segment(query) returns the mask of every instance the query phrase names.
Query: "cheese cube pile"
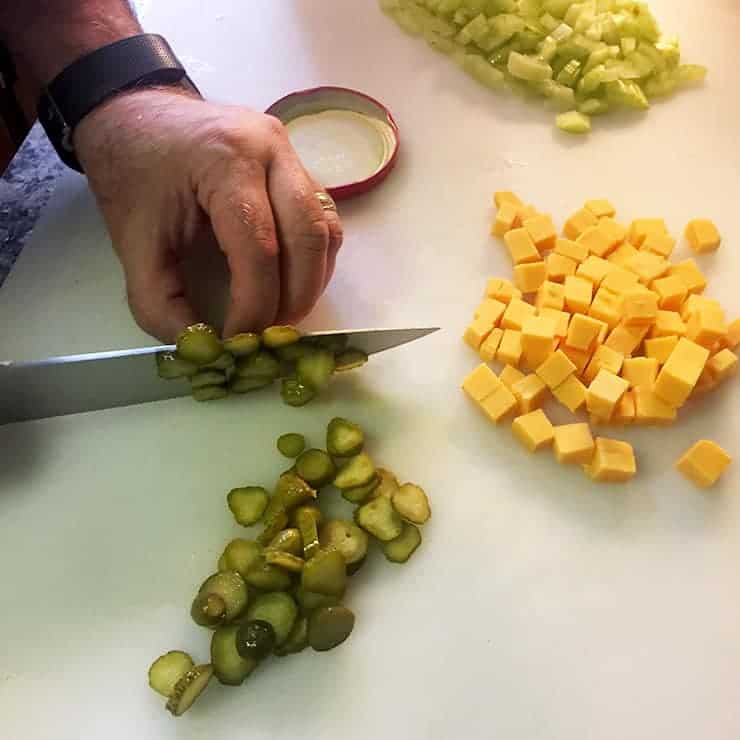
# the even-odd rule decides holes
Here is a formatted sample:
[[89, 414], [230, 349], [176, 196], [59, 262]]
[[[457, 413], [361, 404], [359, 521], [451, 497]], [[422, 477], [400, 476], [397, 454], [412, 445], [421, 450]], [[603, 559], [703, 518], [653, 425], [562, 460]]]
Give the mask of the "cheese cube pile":
[[[498, 210], [490, 233], [501, 238], [512, 263], [513, 279], [491, 278], [463, 338], [484, 362], [463, 382], [463, 389], [494, 423], [513, 416], [512, 433], [532, 452], [551, 446], [560, 463], [578, 463], [593, 481], [623, 482], [636, 474], [635, 454], [628, 442], [593, 436], [587, 422], [553, 426], [543, 408], [550, 397], [573, 413], [587, 411], [592, 426], [661, 425], [672, 423], [686, 402], [712, 391], [737, 373], [740, 318], [729, 322], [720, 303], [703, 295], [708, 282], [695, 260], [671, 261], [676, 244], [662, 218], [640, 218], [626, 226], [616, 220], [616, 208], [606, 199], [589, 200], [566, 220], [560, 236], [550, 215], [542, 214], [509, 191], [493, 196]], [[679, 460], [678, 468], [699, 486], [712, 485], [729, 461], [729, 456], [713, 443], [702, 441]], [[683, 231], [689, 247], [697, 254], [715, 251], [722, 242], [716, 224], [706, 219], [694, 219]], [[500, 377], [485, 364], [494, 360], [505, 365]]]

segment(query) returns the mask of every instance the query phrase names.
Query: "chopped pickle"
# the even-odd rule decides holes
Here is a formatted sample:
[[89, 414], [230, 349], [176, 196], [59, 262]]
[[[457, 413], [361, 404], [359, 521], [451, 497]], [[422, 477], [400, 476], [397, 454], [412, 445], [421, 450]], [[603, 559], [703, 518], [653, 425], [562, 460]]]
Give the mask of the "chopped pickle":
[[355, 520], [358, 525], [378, 539], [384, 542], [392, 540], [401, 534], [403, 527], [403, 521], [392, 505], [391, 500], [385, 497], [378, 497], [358, 508], [355, 513]]
[[342, 490], [341, 494], [344, 499], [352, 503], [358, 504], [363, 503], [370, 498], [379, 485], [380, 483], [380, 478], [378, 475], [374, 475], [369, 482], [361, 486], [359, 486]]
[[306, 561], [316, 555], [320, 547], [318, 533], [318, 527], [320, 520], [316, 513], [317, 509], [313, 507], [300, 507], [296, 512], [296, 522], [302, 538], [304, 555]]
[[408, 523], [404, 523], [402, 532], [397, 538], [383, 543], [383, 551], [386, 558], [390, 561], [396, 563], [405, 563], [411, 556], [421, 543], [422, 539], [421, 532], [415, 525]]
[[247, 604], [248, 596], [248, 590], [245, 581], [237, 571], [227, 571], [213, 574], [203, 582], [193, 603], [191, 613], [195, 622], [203, 626], [212, 627], [233, 621], [243, 612]]
[[267, 347], [273, 349], [290, 345], [297, 343], [301, 337], [300, 333], [294, 326], [271, 326], [264, 330], [262, 334], [262, 343]]
[[351, 458], [347, 464], [339, 471], [334, 480], [334, 485], [341, 490], [365, 485], [370, 482], [375, 474], [375, 467], [370, 456], [363, 452]]
[[286, 528], [281, 531], [271, 540], [267, 546], [267, 550], [276, 550], [298, 556], [303, 555], [303, 544], [300, 532], [297, 528]]
[[229, 371], [233, 369], [235, 365], [234, 356], [227, 352], [223, 352], [215, 361], [203, 366], [202, 370], [214, 370]]
[[274, 380], [279, 377], [280, 371], [280, 362], [267, 350], [260, 350], [245, 357], [241, 357], [236, 360], [235, 369], [236, 375], [240, 377], [259, 378]]
[[223, 352], [223, 346], [215, 330], [206, 324], [199, 323], [188, 327], [178, 336], [176, 345], [179, 357], [198, 366], [206, 365], [218, 359]]
[[281, 386], [281, 396], [285, 404], [294, 407], [301, 407], [312, 401], [316, 394], [314, 390], [295, 378], [283, 378]]
[[226, 376], [224, 372], [219, 370], [202, 370], [190, 377], [191, 388], [195, 389], [202, 388], [209, 386], [213, 386], [224, 385], [226, 382]]
[[341, 596], [344, 592], [346, 585], [346, 564], [344, 558], [338, 550], [320, 550], [311, 559], [307, 560], [301, 575], [301, 584], [304, 590], [332, 596]]
[[256, 663], [268, 656], [273, 650], [276, 644], [276, 633], [271, 623], [262, 619], [251, 619], [239, 626], [236, 633], [235, 646], [236, 651], [243, 659], [252, 660]]
[[198, 366], [179, 357], [177, 353], [169, 352], [158, 353], [156, 357], [159, 378], [168, 379], [175, 379], [193, 376], [198, 370]]
[[325, 451], [318, 449], [311, 449], [302, 453], [296, 462], [296, 473], [314, 488], [320, 488], [326, 485], [332, 481], [336, 473], [336, 467], [331, 457]]
[[209, 664], [194, 666], [178, 681], [165, 707], [175, 716], [180, 716], [189, 709], [206, 688], [213, 675], [213, 667]]
[[360, 350], [350, 348], [336, 355], [335, 360], [335, 372], [342, 372], [356, 369], [365, 365], [368, 361], [368, 355], [364, 352]]
[[229, 385], [229, 390], [234, 393], [241, 394], [261, 389], [271, 385], [274, 382], [272, 378], [266, 377], [241, 377], [237, 375], [231, 378]]
[[152, 689], [166, 698], [171, 696], [177, 683], [194, 665], [191, 656], [182, 651], [171, 651], [156, 659], [149, 668], [148, 677], [149, 684]]
[[199, 402], [204, 402], [222, 399], [228, 396], [228, 389], [222, 385], [213, 385], [197, 388], [193, 388], [192, 393], [193, 399]]
[[236, 686], [241, 685], [257, 666], [258, 660], [240, 655], [237, 649], [236, 641], [238, 632], [243, 625], [229, 625], [217, 629], [213, 634], [211, 641], [211, 660], [217, 680], [222, 684], [230, 686]]
[[319, 507], [315, 504], [305, 504], [299, 507], [298, 507], [291, 512], [290, 519], [290, 525], [293, 527], [298, 527], [298, 519], [303, 516], [305, 511], [309, 511], [318, 526], [320, 526], [323, 520], [323, 516]]
[[191, 606], [191, 618], [200, 626], [214, 628], [225, 622], [226, 606], [224, 599], [220, 596], [216, 594], [205, 594], [196, 596]]
[[308, 614], [315, 609], [321, 607], [338, 605], [340, 597], [331, 595], [321, 594], [305, 590], [302, 586], [298, 586], [294, 592], [295, 598], [301, 609], [304, 614]]
[[247, 614], [249, 621], [260, 620], [269, 623], [274, 631], [276, 645], [281, 645], [288, 636], [298, 615], [298, 609], [295, 601], [289, 594], [282, 592], [260, 594], [250, 607]]
[[241, 333], [223, 341], [223, 349], [230, 353], [235, 357], [244, 357], [254, 353], [259, 349], [261, 342], [258, 334], [249, 332], [251, 333]]
[[282, 455], [288, 458], [297, 458], [304, 450], [306, 445], [306, 441], [303, 435], [296, 433], [288, 433], [280, 436], [277, 441], [277, 449]]
[[377, 468], [376, 473], [379, 478], [379, 485], [372, 491], [367, 500], [371, 500], [380, 496], [392, 499], [392, 497], [399, 488], [399, 484], [395, 475], [391, 472], [382, 468]]
[[325, 550], [336, 549], [341, 553], [347, 565], [355, 563], [364, 559], [367, 553], [369, 540], [366, 532], [349, 520], [328, 520], [321, 528], [319, 535], [320, 546]]
[[296, 373], [298, 381], [305, 386], [316, 391], [324, 389], [328, 384], [335, 368], [335, 362], [333, 353], [326, 349], [318, 349], [311, 353], [299, 358], [296, 363]]
[[317, 497], [317, 493], [315, 489], [308, 484], [309, 483], [291, 471], [280, 476], [275, 492], [275, 496], [279, 498], [285, 509], [290, 510], [297, 506]]
[[219, 571], [233, 570], [238, 572], [244, 579], [250, 568], [259, 560], [262, 553], [262, 547], [255, 541], [238, 538], [228, 542], [219, 561]]
[[353, 630], [355, 619], [353, 612], [343, 606], [329, 606], [317, 609], [311, 614], [308, 620], [308, 642], [312, 649], [319, 651], [326, 651], [336, 647], [346, 640]]
[[351, 457], [357, 455], [362, 451], [364, 443], [364, 434], [362, 430], [359, 426], [348, 420], [338, 417], [336, 417], [329, 422], [327, 429], [326, 441], [328, 453], [333, 456], [346, 457]]
[[295, 363], [299, 358], [311, 353], [314, 349], [314, 346], [307, 341], [303, 340], [293, 344], [289, 344], [275, 349], [277, 356], [282, 360], [291, 363]]
[[393, 506], [403, 519], [415, 524], [424, 524], [431, 516], [431, 511], [427, 495], [422, 488], [413, 484], [407, 483], [402, 485], [392, 498], [392, 502]]
[[287, 571], [295, 573], [301, 572], [305, 563], [304, 559], [300, 557], [284, 551], [267, 549], [265, 553], [265, 561], [269, 564], [282, 568]]
[[281, 657], [298, 653], [305, 649], [308, 645], [308, 618], [304, 615], [297, 618], [291, 631], [284, 643], [280, 646], [275, 648], [274, 655]]
[[290, 575], [283, 569], [269, 563], [266, 560], [265, 554], [261, 554], [259, 558], [253, 563], [245, 577], [245, 581], [249, 586], [268, 592], [285, 590], [290, 587], [291, 580]]
[[269, 497], [267, 491], [261, 487], [252, 486], [232, 489], [227, 496], [228, 506], [237, 522], [243, 526], [251, 526], [258, 522], [262, 517], [267, 506]]

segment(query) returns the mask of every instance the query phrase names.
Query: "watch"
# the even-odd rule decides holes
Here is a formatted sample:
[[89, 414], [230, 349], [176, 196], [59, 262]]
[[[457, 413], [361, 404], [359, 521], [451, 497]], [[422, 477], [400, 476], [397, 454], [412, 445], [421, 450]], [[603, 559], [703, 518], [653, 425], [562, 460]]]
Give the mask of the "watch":
[[100, 48], [82, 57], [63, 70], [44, 90], [38, 102], [39, 121], [63, 162], [79, 172], [83, 171], [74, 149], [73, 134], [76, 127], [85, 116], [105, 101], [122, 92], [144, 86], [181, 86], [200, 94], [167, 42], [161, 35], [143, 34], [120, 40]]

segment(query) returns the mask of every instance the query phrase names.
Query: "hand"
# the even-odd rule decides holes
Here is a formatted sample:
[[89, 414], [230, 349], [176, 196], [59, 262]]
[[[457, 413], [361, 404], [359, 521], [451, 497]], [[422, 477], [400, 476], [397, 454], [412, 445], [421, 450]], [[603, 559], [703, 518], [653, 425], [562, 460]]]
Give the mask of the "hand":
[[141, 328], [168, 343], [185, 327], [198, 321], [186, 297], [179, 264], [186, 253], [213, 243], [213, 234], [227, 259], [231, 275], [231, 298], [223, 332], [228, 337], [240, 331], [258, 330], [274, 323], [296, 323], [311, 311], [331, 277], [342, 240], [342, 226], [335, 211], [323, 210], [315, 193], [324, 189], [306, 173], [278, 119], [237, 107], [215, 105], [175, 89], [148, 89], [118, 96], [89, 114], [75, 130], [75, 147], [108, 226], [112, 241], [124, 270], [130, 309]]

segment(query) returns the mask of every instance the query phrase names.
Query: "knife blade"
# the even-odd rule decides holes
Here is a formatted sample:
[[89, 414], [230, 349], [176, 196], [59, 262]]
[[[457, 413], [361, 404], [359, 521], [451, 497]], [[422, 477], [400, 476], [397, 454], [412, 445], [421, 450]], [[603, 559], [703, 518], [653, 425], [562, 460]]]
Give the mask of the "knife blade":
[[[157, 353], [175, 351], [174, 345], [161, 345], [134, 349], [48, 358], [29, 362], [0, 362], [0, 425], [11, 423], [151, 402], [189, 395], [189, 383], [162, 379], [157, 375], [156, 358]], [[438, 327], [397, 329], [372, 329], [307, 333], [305, 337], [347, 336], [348, 345], [371, 355], [406, 344], [437, 331]]]

